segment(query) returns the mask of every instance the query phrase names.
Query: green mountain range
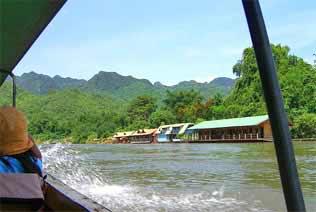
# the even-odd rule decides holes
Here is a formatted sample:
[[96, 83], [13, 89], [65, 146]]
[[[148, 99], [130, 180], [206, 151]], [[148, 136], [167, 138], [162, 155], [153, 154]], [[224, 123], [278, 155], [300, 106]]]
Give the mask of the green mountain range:
[[[195, 123], [205, 120], [211, 120], [267, 114], [266, 110], [259, 73], [253, 48], [246, 48], [241, 57], [233, 67], [233, 73], [239, 78], [235, 80], [227, 78], [218, 78], [208, 83], [199, 83], [195, 81], [185, 81], [173, 86], [166, 86], [159, 82], [152, 83], [145, 79], [138, 79], [131, 76], [123, 76], [114, 72], [100, 72], [88, 80], [81, 80], [57, 76], [51, 77], [33, 72], [27, 73], [17, 77], [18, 90], [17, 107], [26, 113], [29, 123], [29, 132], [37, 139], [43, 141], [50, 140], [54, 142], [66, 138], [73, 142], [83, 142], [112, 137], [114, 133], [119, 131], [158, 127], [162, 123], [190, 122]], [[272, 49], [282, 92], [286, 111], [293, 126], [291, 128], [292, 136], [296, 138], [316, 138], [316, 62], [312, 65], [297, 56], [290, 54], [290, 47], [279, 45], [272, 45]], [[9, 80], [0, 89], [0, 105], [12, 105], [12, 86]]]
[[[113, 135], [117, 130], [122, 130], [134, 126], [130, 122], [128, 110], [132, 102], [140, 96], [152, 97], [159, 107], [163, 105], [163, 100], [167, 95], [167, 91], [188, 91], [194, 89], [201, 92], [207, 98], [213, 96], [217, 93], [226, 94], [232, 89], [235, 80], [227, 78], [219, 78], [209, 83], [199, 83], [194, 81], [182, 82], [174, 86], [166, 86], [158, 82], [152, 84], [149, 80], [143, 79], [137, 79], [131, 76], [123, 76], [114, 72], [100, 72], [94, 76], [89, 80], [83, 80], [68, 78], [64, 78], [60, 76], [51, 77], [46, 75], [29, 72], [17, 77], [17, 107], [26, 113], [29, 123], [29, 132], [37, 139], [44, 141], [53, 139], [59, 140], [65, 138], [69, 139], [73, 142], [77, 142], [97, 138], [106, 138]], [[12, 86], [9, 78], [3, 85], [0, 90], [0, 101], [1, 105], [12, 105]]]
[[25, 73], [20, 76], [16, 76], [16, 81], [18, 86], [34, 94], [42, 95], [46, 94], [50, 91], [62, 90], [69, 89], [75, 89], [80, 87], [84, 85], [86, 82], [85, 80], [80, 80], [69, 78], [63, 78], [57, 75], [56, 76], [52, 78], [49, 76], [41, 74], [38, 74], [34, 72], [29, 72], [31, 73]]
[[184, 81], [172, 86], [166, 86], [159, 82], [152, 84], [149, 80], [143, 79], [138, 79], [131, 76], [123, 76], [115, 72], [108, 72], [100, 71], [98, 74], [94, 75], [91, 79], [87, 80], [68, 78], [64, 78], [60, 76], [51, 77], [46, 75], [34, 73], [36, 72], [25, 73], [17, 77], [17, 85], [25, 90], [37, 95], [44, 95], [50, 92], [55, 91], [71, 89], [75, 89], [94, 94], [110, 96], [124, 100], [128, 100], [141, 95], [149, 95], [156, 96], [165, 95], [167, 89], [168, 90], [173, 91], [193, 89], [200, 92], [202, 96], [208, 98], [218, 93], [226, 95], [231, 91], [235, 83], [234, 79], [227, 78], [223, 77], [217, 78], [208, 83], [200, 83], [192, 80], [190, 81]]

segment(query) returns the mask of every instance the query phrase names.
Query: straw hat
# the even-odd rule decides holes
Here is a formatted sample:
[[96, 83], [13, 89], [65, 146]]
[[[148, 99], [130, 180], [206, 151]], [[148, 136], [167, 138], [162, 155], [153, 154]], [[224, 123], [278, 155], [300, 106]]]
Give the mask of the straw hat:
[[31, 139], [29, 139], [27, 131], [27, 122], [25, 117], [23, 113], [12, 107], [0, 107], [0, 156], [8, 155], [12, 155], [19, 154], [25, 152], [30, 149], [34, 145]]

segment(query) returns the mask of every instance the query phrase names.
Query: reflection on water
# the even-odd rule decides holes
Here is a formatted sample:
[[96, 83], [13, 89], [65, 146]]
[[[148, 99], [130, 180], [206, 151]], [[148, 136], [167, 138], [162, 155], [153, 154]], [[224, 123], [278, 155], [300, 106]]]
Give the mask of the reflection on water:
[[[161, 211], [183, 212], [188, 211], [285, 211], [283, 196], [281, 192], [279, 178], [273, 144], [174, 144], [152, 145], [65, 145], [57, 144], [40, 146], [44, 156], [44, 163], [46, 170], [77, 190], [85, 194], [114, 211], [142, 211], [146, 212]], [[310, 211], [316, 211], [316, 143], [299, 143], [295, 145], [298, 166], [307, 206]]]

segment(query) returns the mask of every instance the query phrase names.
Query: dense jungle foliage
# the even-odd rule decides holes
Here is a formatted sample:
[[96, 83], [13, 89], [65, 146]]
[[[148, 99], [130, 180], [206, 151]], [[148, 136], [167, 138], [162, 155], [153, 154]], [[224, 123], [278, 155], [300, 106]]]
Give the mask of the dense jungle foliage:
[[[29, 121], [29, 131], [38, 140], [49, 140], [54, 141], [66, 138], [75, 143], [83, 143], [89, 140], [111, 137], [116, 131], [133, 130], [144, 128], [156, 128], [162, 124], [169, 124], [179, 122], [190, 122], [197, 123], [205, 120], [209, 120], [266, 114], [264, 99], [254, 52], [252, 48], [246, 48], [243, 52], [242, 57], [233, 67], [233, 72], [238, 78], [236, 83], [230, 94], [225, 96], [219, 93], [207, 99], [198, 91], [193, 89], [177, 90], [167, 90], [164, 96], [144, 95], [139, 96], [129, 101], [123, 101], [122, 99], [109, 96], [93, 94], [77, 90], [65, 90], [50, 92], [44, 95], [34, 95], [22, 89], [18, 89], [18, 107], [26, 113]], [[294, 137], [301, 138], [316, 137], [316, 68], [302, 59], [289, 53], [290, 47], [272, 44], [272, 48], [287, 112], [290, 120], [293, 125], [291, 130]], [[2, 105], [11, 105], [11, 85], [7, 81], [0, 90], [0, 100]]]

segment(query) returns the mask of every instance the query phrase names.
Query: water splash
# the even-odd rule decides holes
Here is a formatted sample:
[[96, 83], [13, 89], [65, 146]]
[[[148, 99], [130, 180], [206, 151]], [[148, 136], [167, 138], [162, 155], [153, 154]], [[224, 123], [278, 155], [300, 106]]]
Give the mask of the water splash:
[[88, 157], [89, 153], [84, 153], [84, 151], [76, 150], [72, 145], [56, 144], [55, 145], [41, 146], [41, 150], [43, 154], [44, 162], [44, 167], [48, 172], [61, 180], [66, 184], [84, 194], [114, 211], [118, 211], [123, 212], [127, 211], [142, 212], [176, 212], [195, 211], [200, 212], [211, 211], [220, 211], [224, 212], [233, 211], [268, 211], [257, 207], [259, 203], [255, 202], [250, 204], [243, 200], [231, 197], [225, 195], [225, 185], [220, 186], [219, 188], [209, 192], [203, 191], [172, 191], [163, 188], [159, 189], [131, 184], [123, 184], [119, 185], [111, 182], [111, 176], [104, 175], [97, 164]]

